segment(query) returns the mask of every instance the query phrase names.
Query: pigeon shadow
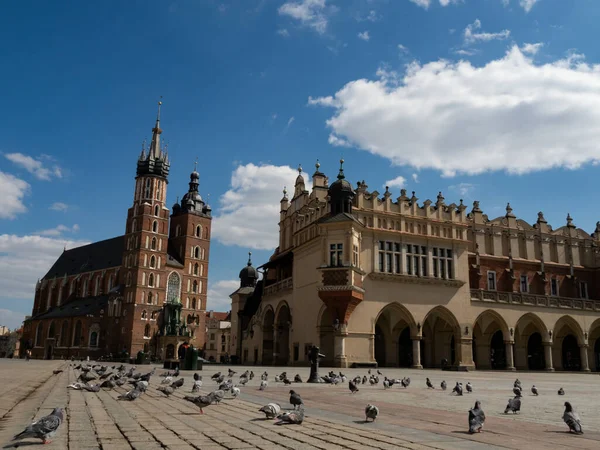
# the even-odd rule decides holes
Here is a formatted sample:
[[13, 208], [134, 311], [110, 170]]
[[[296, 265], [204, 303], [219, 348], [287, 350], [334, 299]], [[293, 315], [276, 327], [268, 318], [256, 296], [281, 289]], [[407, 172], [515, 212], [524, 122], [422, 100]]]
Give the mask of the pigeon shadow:
[[275, 420], [273, 419], [275, 418], [271, 419], [265, 417], [262, 417], [258, 418], [254, 418], [249, 421], [253, 422], [258, 421], [263, 422], [271, 420]]
[[468, 431], [464, 431], [460, 430], [462, 431], [454, 430], [456, 431], [452, 431], [452, 433], [459, 434], [469, 435], [478, 434], [476, 433], [471, 433]]
[[44, 445], [44, 443], [42, 442], [29, 442], [25, 441], [27, 442], [22, 442], [10, 443], [1, 448], [5, 449], [12, 448], [17, 448], [29, 446], [33, 446]]
[[362, 420], [357, 420], [353, 421], [353, 423], [360, 424], [372, 423], [370, 422], [372, 421]]

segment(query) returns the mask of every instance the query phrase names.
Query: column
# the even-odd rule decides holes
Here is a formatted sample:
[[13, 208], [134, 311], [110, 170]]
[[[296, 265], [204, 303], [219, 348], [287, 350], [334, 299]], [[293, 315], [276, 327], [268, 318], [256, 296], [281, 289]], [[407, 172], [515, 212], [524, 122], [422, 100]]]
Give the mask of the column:
[[278, 354], [278, 336], [279, 326], [274, 324], [273, 329], [273, 352], [272, 365], [276, 365], [277, 364]]
[[334, 364], [336, 367], [347, 368], [347, 359], [345, 353], [345, 340], [348, 334], [343, 328], [339, 332], [334, 334]]
[[369, 338], [370, 340], [369, 344], [370, 348], [371, 357], [371, 361], [374, 362], [376, 361], [375, 356], [375, 335], [373, 334], [371, 334]]
[[460, 352], [457, 353], [461, 356], [457, 357], [458, 362], [458, 366], [462, 367], [466, 367], [470, 370], [475, 369], [475, 365], [473, 360], [472, 343], [472, 338], [459, 338], [460, 348]]
[[412, 338], [413, 354], [413, 366], [411, 367], [418, 369], [422, 369], [423, 367], [421, 361], [420, 342], [422, 338], [421, 336], [417, 336]]
[[506, 370], [513, 371], [517, 370], [516, 369], [514, 365], [514, 355], [513, 350], [514, 342], [512, 341], [505, 341], [506, 355]]
[[588, 344], [584, 344], [580, 346], [581, 360], [581, 370], [585, 372], [590, 372], [589, 364], [588, 359]]
[[544, 347], [545, 359], [546, 367], [546, 371], [548, 371], [552, 372], [555, 370], [553, 366], [552, 353], [552, 343], [550, 342], [545, 342], [543, 343]]

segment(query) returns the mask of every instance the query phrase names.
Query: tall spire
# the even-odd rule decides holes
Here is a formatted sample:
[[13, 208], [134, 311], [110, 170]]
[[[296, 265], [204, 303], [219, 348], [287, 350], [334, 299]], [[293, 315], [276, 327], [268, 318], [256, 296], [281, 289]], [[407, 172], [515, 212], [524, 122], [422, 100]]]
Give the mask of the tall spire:
[[[160, 113], [162, 101], [158, 101], [158, 109], [156, 122], [155, 126], [152, 130], [153, 134], [149, 152], [149, 157], [155, 159], [159, 159], [161, 155], [160, 140], [160, 135], [162, 131], [160, 127]], [[160, 98], [162, 99], [162, 95]]]

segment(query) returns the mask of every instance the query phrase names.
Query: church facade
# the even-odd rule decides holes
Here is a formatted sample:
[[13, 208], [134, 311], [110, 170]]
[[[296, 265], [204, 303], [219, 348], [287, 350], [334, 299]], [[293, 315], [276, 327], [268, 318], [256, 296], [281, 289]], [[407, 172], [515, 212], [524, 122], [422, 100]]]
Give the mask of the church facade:
[[143, 147], [138, 159], [132, 205], [127, 212], [124, 235], [65, 251], [36, 286], [33, 310], [24, 327], [24, 342], [34, 358], [55, 358], [115, 356], [125, 353], [134, 356], [140, 351], [162, 358], [176, 358], [178, 346], [186, 341], [198, 348], [203, 348], [205, 335], [205, 317], [211, 229], [211, 208], [199, 195], [199, 174], [195, 170], [191, 173], [188, 191], [170, 210], [166, 205], [170, 160], [165, 147], [161, 145], [160, 104], [150, 148]]
[[592, 235], [575, 226], [569, 215], [564, 226], [553, 229], [540, 212], [533, 225], [515, 216], [509, 204], [504, 215], [490, 220], [475, 201], [471, 210], [462, 202], [448, 204], [440, 192], [435, 200], [418, 201], [414, 191], [410, 197], [404, 189], [395, 201], [387, 187], [383, 194], [369, 190], [363, 180], [354, 187], [345, 179], [342, 164], [337, 179], [331, 185], [317, 163], [312, 179], [312, 192], [307, 192], [301, 168], [290, 200], [285, 189], [280, 208], [279, 245], [267, 263], [255, 269], [251, 261], [240, 273], [240, 288], [232, 294], [230, 353], [248, 364], [307, 365], [310, 346], [317, 345], [325, 356], [322, 364], [338, 367], [358, 366], [453, 367], [457, 368], [600, 371], [600, 225]]

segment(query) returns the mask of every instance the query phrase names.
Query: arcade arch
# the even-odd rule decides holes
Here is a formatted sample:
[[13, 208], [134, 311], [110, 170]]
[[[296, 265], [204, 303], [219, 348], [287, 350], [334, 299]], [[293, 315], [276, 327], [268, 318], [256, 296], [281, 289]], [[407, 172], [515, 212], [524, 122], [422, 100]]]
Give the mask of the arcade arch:
[[502, 370], [512, 366], [512, 355], [507, 355], [507, 349], [504, 338], [509, 336], [509, 328], [502, 316], [493, 310], [486, 310], [478, 316], [473, 327], [473, 359], [477, 369], [483, 369]]
[[399, 303], [395, 302], [387, 305], [380, 311], [375, 321], [374, 340], [375, 338], [375, 359], [380, 367], [390, 366], [393, 367], [411, 367], [416, 364], [413, 352], [413, 345], [412, 338], [417, 334], [415, 321], [412, 315], [407, 308]]

